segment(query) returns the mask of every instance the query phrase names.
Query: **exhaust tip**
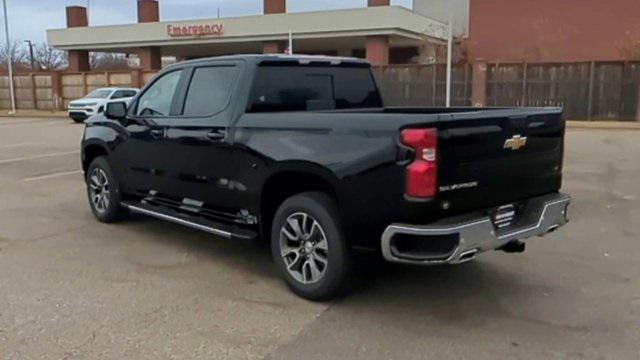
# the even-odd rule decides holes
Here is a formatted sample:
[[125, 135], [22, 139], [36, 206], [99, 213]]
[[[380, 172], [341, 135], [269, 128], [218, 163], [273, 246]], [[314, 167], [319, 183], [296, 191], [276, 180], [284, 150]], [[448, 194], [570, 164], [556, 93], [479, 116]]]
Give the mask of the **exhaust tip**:
[[478, 251], [477, 249], [472, 249], [474, 250], [467, 251], [461, 254], [459, 257], [455, 262], [455, 264], [460, 264], [468, 262], [474, 260]]

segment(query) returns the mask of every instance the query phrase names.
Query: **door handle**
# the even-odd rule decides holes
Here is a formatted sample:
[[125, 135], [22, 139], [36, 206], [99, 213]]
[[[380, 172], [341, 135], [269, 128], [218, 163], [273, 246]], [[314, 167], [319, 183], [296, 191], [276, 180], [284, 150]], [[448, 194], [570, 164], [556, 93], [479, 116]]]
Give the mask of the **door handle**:
[[226, 131], [221, 130], [219, 131], [215, 131], [207, 133], [207, 138], [212, 141], [217, 142], [223, 141], [226, 137], [227, 134]]
[[150, 132], [151, 136], [154, 138], [160, 138], [164, 137], [164, 133], [165, 134], [163, 129], [152, 129]]

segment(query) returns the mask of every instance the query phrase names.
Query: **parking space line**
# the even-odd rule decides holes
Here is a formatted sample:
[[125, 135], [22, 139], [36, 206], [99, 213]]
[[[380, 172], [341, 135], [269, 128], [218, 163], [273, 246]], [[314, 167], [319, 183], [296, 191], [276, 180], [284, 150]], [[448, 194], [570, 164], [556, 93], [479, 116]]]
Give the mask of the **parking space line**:
[[79, 154], [81, 152], [77, 150], [76, 151], [66, 152], [56, 153], [26, 157], [16, 158], [10, 159], [0, 160], [0, 164], [4, 164], [16, 162], [34, 160], [53, 157], [69, 155], [75, 154]]
[[41, 145], [45, 143], [39, 142], [27, 142], [25, 143], [21, 143], [6, 145], [0, 146], [0, 149], [6, 149], [18, 147], [31, 146]]
[[54, 178], [72, 175], [80, 174], [83, 172], [80, 170], [76, 170], [72, 171], [69, 171], [50, 174], [39, 176], [27, 178], [22, 180], [24, 182], [30, 182], [49, 179]]
[[30, 120], [10, 121], [6, 121], [0, 120], [0, 127], [18, 126], [22, 125], [37, 124], [42, 124], [51, 123], [62, 122], [58, 120], [46, 119], [37, 119], [35, 120]]

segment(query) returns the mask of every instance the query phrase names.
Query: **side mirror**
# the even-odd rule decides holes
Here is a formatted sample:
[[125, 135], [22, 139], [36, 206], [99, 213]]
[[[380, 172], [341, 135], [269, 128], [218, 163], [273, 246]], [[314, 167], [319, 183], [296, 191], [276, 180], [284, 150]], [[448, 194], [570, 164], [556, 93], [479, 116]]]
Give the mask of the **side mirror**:
[[127, 113], [127, 104], [124, 102], [111, 102], [106, 105], [105, 116], [109, 119], [119, 121], [125, 120]]

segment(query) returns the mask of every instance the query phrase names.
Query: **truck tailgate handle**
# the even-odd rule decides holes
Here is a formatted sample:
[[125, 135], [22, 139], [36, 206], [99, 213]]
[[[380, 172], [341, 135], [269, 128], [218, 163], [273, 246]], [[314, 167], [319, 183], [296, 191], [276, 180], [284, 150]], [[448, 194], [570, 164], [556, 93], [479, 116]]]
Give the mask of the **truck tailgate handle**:
[[217, 142], [223, 141], [226, 137], [226, 131], [222, 130], [217, 130], [219, 131], [214, 131], [207, 133], [207, 138], [212, 141]]

